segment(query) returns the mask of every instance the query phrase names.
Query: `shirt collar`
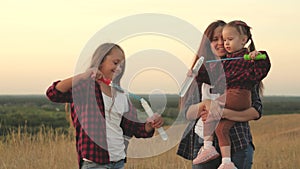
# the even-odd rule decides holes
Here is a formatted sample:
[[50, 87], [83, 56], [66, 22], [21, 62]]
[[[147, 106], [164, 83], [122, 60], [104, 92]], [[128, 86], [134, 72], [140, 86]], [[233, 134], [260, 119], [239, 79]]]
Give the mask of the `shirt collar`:
[[226, 57], [228, 58], [232, 58], [242, 56], [247, 52], [247, 48], [244, 48], [240, 50], [232, 53], [228, 53]]

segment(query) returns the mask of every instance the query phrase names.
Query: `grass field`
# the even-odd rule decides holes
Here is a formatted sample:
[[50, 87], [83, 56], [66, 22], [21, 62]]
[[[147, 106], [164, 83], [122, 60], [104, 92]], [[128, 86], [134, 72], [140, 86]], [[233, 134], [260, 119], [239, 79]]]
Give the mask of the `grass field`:
[[[53, 130], [44, 130], [42, 127], [40, 131], [37, 135], [23, 134], [19, 132], [15, 132], [5, 137], [0, 144], [0, 169], [43, 169], [47, 168], [56, 169], [72, 169], [77, 168], [77, 158], [75, 150], [75, 144], [73, 136], [68, 136], [62, 135]], [[299, 123], [300, 119], [300, 114], [292, 114], [288, 115], [274, 115], [264, 116], [258, 121], [252, 121], [251, 124], [254, 142], [256, 147], [253, 169], [264, 169], [268, 168], [275, 169], [298, 169], [300, 165], [300, 161], [299, 157], [300, 151], [300, 144], [299, 140], [300, 132], [300, 127]], [[176, 155], [177, 146], [176, 144], [173, 148], [165, 152], [154, 157], [144, 158], [143, 159], [129, 158], [125, 168], [129, 169], [171, 169], [176, 168], [180, 169], [191, 168], [191, 162], [184, 159]], [[135, 144], [134, 148], [142, 150], [146, 147], [139, 147]], [[129, 151], [133, 151], [131, 147]]]

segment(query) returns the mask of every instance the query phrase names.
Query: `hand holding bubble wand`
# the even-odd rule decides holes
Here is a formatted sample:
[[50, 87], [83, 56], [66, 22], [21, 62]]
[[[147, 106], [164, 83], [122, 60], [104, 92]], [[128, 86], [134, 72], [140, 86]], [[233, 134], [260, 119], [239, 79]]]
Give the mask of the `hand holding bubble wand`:
[[[114, 83], [109, 79], [103, 78], [103, 77], [99, 80], [101, 81], [107, 85], [117, 89], [124, 92], [125, 93], [137, 100], [140, 101], [141, 104], [146, 113], [147, 113], [148, 117], [152, 117], [154, 114], [150, 106], [147, 101], [143, 98], [139, 96], [129, 92], [123, 89], [118, 85]], [[166, 141], [168, 139], [168, 135], [167, 134], [163, 128], [164, 127], [161, 127], [157, 129], [157, 130], [162, 139], [162, 140]]]
[[223, 59], [211, 60], [206, 61], [206, 63], [210, 63], [214, 62], [225, 61], [236, 60], [240, 59], [249, 60], [260, 60], [264, 59], [262, 60], [266, 59], [266, 55], [264, 54], [259, 54], [252, 59], [249, 54], [246, 54], [242, 57], [226, 58]]
[[179, 96], [182, 97], [185, 95], [193, 81], [198, 73], [198, 72], [204, 61], [204, 57], [202, 55], [197, 61], [194, 66], [192, 70], [192, 76], [188, 75], [183, 83], [182, 82], [180, 93], [179, 91]]
[[[183, 83], [182, 82], [180, 93], [179, 91], [179, 96], [182, 97], [184, 96], [198, 73], [198, 72], [204, 61], [204, 57], [202, 55], [197, 61], [192, 69], [192, 76], [188, 75]], [[255, 58], [251, 58], [249, 54], [245, 54], [243, 57], [227, 58], [222, 59], [210, 60], [206, 61], [206, 63], [210, 63], [215, 62], [235, 60], [241, 59], [248, 60], [259, 60], [266, 59], [266, 55], [264, 54], [258, 54]]]

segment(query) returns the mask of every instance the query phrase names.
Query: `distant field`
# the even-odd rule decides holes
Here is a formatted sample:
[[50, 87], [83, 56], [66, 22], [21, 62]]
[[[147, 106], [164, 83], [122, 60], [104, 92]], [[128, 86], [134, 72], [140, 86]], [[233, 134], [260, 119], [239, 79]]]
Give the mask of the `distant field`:
[[[18, 96], [10, 95], [8, 96], [0, 95], [0, 135], [6, 134], [8, 131], [8, 129], [16, 129], [20, 126], [26, 126], [27, 131], [32, 133], [36, 133], [38, 127], [43, 126], [50, 127], [55, 129], [59, 129], [63, 132], [67, 132], [69, 124], [66, 120], [66, 114], [64, 108], [64, 104], [55, 103], [51, 102], [43, 95], [22, 95]], [[278, 97], [280, 96], [273, 97], [269, 96], [263, 98], [263, 109], [264, 115], [279, 114], [289, 114], [300, 113], [300, 97]], [[171, 125], [174, 121], [178, 115], [178, 105], [179, 97], [176, 95], [167, 95], [167, 105], [162, 115], [164, 117], [166, 125]], [[136, 100], [132, 99], [135, 106], [142, 111], [141, 106]], [[145, 98], [149, 97], [146, 95], [140, 95]], [[145, 116], [145, 113], [141, 113], [141, 116]]]
[[[75, 150], [75, 143], [72, 135], [63, 135], [53, 130], [48, 130], [46, 131], [41, 128], [38, 134], [34, 135], [18, 132], [18, 131], [6, 136], [5, 139], [0, 142], [0, 169], [45, 169], [43, 168], [59, 169], [63, 168], [68, 169], [72, 169], [77, 168], [77, 158]], [[300, 153], [300, 144], [299, 140], [300, 132], [299, 124], [300, 118], [300, 114], [292, 114], [288, 115], [275, 115], [265, 116], [258, 121], [252, 121], [251, 124], [254, 142], [256, 147], [253, 169], [264, 169], [268, 168], [275, 169], [298, 169], [300, 165], [299, 155]], [[129, 158], [125, 168], [129, 169], [187, 169], [191, 168], [191, 162], [184, 159], [176, 155], [177, 144], [173, 148], [157, 156], [141, 159], [133, 158]], [[142, 147], [132, 142], [129, 151], [140, 150], [149, 150], [149, 146]]]
[[263, 106], [263, 110], [265, 115], [278, 114], [291, 114], [300, 113], [300, 97], [296, 97], [278, 96], [268, 96], [262, 98]]

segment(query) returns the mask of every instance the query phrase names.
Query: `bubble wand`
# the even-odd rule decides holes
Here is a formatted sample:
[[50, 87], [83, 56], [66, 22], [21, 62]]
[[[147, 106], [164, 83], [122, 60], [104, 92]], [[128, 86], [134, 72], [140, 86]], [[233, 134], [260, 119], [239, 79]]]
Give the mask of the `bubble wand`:
[[[228, 58], [213, 60], [209, 60], [205, 62], [208, 63], [217, 62], [224, 61], [236, 60], [241, 59], [248, 60], [252, 60], [252, 59], [249, 54], [246, 54], [242, 57]], [[266, 59], [266, 55], [264, 54], [257, 54], [259, 55], [255, 56], [254, 60], [259, 60]]]
[[[150, 106], [147, 101], [143, 98], [139, 96], [129, 92], [123, 89], [118, 85], [114, 83], [110, 80], [105, 78], [101, 78], [100, 80], [107, 85], [117, 89], [121, 91], [122, 91], [140, 102], [143, 108], [149, 117], [152, 117], [154, 113], [153, 112]], [[162, 139], [162, 140], [166, 141], [168, 138], [168, 136], [163, 128], [164, 127], [161, 127], [157, 129], [157, 130]]]
[[[192, 76], [187, 76], [184, 82], [182, 83], [180, 92], [179, 93], [180, 97], [183, 97], [186, 93], [190, 86], [192, 82], [198, 73], [198, 72], [204, 61], [204, 57], [202, 55], [197, 61], [192, 70]], [[228, 58], [213, 60], [209, 60], [205, 62], [207, 63], [218, 62], [228, 60], [228, 61], [233, 60], [243, 59], [246, 60], [250, 60], [252, 59], [249, 54], [246, 54], [242, 57]], [[264, 54], [259, 54], [253, 59], [256, 60], [266, 59], [266, 55]]]

